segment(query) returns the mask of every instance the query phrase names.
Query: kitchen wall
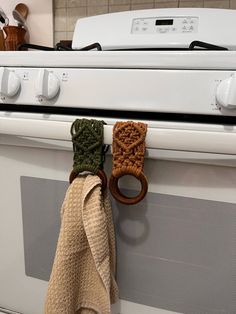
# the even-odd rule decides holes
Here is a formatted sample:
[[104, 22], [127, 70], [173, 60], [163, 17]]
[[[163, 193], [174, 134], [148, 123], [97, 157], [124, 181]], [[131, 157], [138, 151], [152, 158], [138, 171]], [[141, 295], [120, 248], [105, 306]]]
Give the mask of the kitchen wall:
[[155, 8], [182, 7], [199, 7], [232, 9], [236, 9], [236, 0], [54, 0], [54, 41], [57, 42], [62, 39], [72, 39], [73, 32], [76, 20], [80, 17], [95, 15], [128, 10], [133, 10]]

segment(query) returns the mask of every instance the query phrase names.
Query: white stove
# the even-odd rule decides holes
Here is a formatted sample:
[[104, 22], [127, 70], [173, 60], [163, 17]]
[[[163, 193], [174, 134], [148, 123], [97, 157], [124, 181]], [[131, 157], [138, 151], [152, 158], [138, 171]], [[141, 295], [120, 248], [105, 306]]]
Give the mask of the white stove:
[[[71, 51], [62, 51], [70, 48], [60, 46], [60, 51], [24, 51], [0, 53], [0, 169], [2, 176], [0, 186], [2, 193], [0, 200], [0, 245], [1, 249], [0, 270], [0, 308], [24, 314], [42, 314], [45, 295], [53, 259], [60, 222], [59, 211], [72, 165], [72, 145], [70, 139], [70, 127], [73, 120], [82, 117], [104, 119], [107, 124], [104, 128], [104, 140], [106, 144], [112, 144], [112, 126], [118, 120], [140, 120], [148, 123], [147, 146], [145, 170], [149, 183], [149, 192], [145, 200], [134, 209], [129, 209], [114, 202], [114, 217], [117, 230], [118, 280], [121, 301], [112, 308], [113, 314], [214, 313], [236, 313], [236, 276], [235, 253], [236, 233], [236, 122], [236, 26], [236, 11], [209, 9], [159, 9], [116, 13], [81, 19], [76, 24]], [[128, 179], [121, 183], [125, 189], [132, 190], [137, 189], [136, 183]], [[109, 154], [106, 163], [106, 173], [110, 175], [111, 159]], [[88, 51], [87, 46], [97, 47]]]
[[165, 9], [155, 10], [134, 11], [110, 14], [81, 19], [77, 22], [72, 45], [73, 49], [82, 49], [97, 40], [104, 51], [13, 52], [4, 52], [0, 54], [1, 61], [0, 78], [0, 103], [5, 104], [75, 108], [153, 112], [163, 112], [227, 116], [235, 116], [236, 100], [235, 92], [236, 86], [235, 74], [236, 64], [236, 45], [233, 25], [236, 14], [234, 10], [204, 9]]

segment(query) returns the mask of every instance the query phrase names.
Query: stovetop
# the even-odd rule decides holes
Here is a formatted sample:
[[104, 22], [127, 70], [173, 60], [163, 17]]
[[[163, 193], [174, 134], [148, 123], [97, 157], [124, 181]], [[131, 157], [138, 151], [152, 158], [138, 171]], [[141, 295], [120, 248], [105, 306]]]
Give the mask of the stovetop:
[[107, 69], [173, 69], [191, 70], [195, 69], [208, 70], [236, 70], [236, 51], [216, 50], [208, 50], [198, 51], [200, 50], [168, 51], [163, 50], [157, 51], [125, 51], [14, 51], [0, 52], [0, 67], [10, 67], [55, 68], [68, 68]]
[[[205, 51], [225, 51], [229, 50], [228, 48], [220, 46], [215, 45], [211, 43], [202, 42], [202, 41], [195, 40], [190, 43], [188, 47], [184, 48], [178, 47], [170, 48], [172, 47], [155, 47], [137, 48], [139, 47], [133, 48], [129, 48], [105, 50], [108, 51]], [[102, 45], [99, 43], [93, 43], [79, 49], [73, 49], [72, 46], [72, 41], [62, 41], [58, 43], [57, 43], [55, 47], [50, 47], [31, 44], [26, 44], [28, 43], [23, 44], [18, 47], [18, 51], [23, 51], [27, 49], [29, 49], [41, 51], [88, 51], [92, 50], [103, 51]]]
[[27, 49], [30, 51], [8, 52], [0, 52], [0, 66], [33, 67], [89, 68], [156, 69], [182, 69], [231, 70], [236, 69], [236, 10], [185, 8], [178, 8], [174, 9], [154, 9], [112, 13], [79, 19], [76, 24], [74, 32], [73, 41], [61, 41], [54, 47], [48, 47], [31, 44], [20, 45], [19, 50]]

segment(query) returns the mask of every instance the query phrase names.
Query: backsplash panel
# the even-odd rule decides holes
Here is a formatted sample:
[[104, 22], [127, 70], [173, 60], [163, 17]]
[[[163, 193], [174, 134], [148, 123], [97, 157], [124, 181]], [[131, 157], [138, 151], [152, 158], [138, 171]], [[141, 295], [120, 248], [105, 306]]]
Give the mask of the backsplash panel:
[[236, 0], [54, 0], [54, 42], [56, 43], [61, 40], [71, 40], [73, 35], [74, 26], [78, 18], [83, 17], [114, 12], [133, 10], [156, 8], [191, 7], [204, 7], [213, 8], [236, 9]]

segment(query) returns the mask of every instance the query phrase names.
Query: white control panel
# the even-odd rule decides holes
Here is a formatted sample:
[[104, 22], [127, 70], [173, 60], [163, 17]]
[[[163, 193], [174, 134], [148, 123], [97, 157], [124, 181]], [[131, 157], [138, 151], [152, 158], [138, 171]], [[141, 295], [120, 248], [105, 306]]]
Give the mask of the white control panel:
[[220, 46], [225, 47], [231, 50], [236, 50], [236, 10], [231, 10], [199, 8], [168, 8], [166, 9], [156, 9], [129, 11], [112, 13], [82, 18], [77, 21], [74, 33], [72, 47], [75, 49], [79, 49], [96, 42], [100, 44], [103, 50], [138, 49], [163, 49], [188, 48], [193, 41], [200, 41]]
[[188, 16], [184, 17], [173, 17], [151, 18], [138, 18], [133, 20], [132, 26], [131, 33], [136, 34], [154, 34], [158, 33], [162, 34], [185, 33], [196, 33], [198, 29], [198, 17], [191, 17]]
[[[0, 106], [7, 104], [66, 107], [75, 108], [119, 110], [159, 112], [171, 112], [178, 113], [222, 115], [223, 114], [236, 116], [236, 72], [229, 71], [187, 70], [176, 71], [176, 70], [130, 69], [93, 69], [33, 68], [15, 68], [5, 67], [0, 69], [3, 76], [7, 77], [8, 87], [1, 86], [0, 95]], [[117, 86], [119, 86], [119, 97], [114, 97], [117, 93]], [[146, 85], [145, 82], [151, 82]]]

